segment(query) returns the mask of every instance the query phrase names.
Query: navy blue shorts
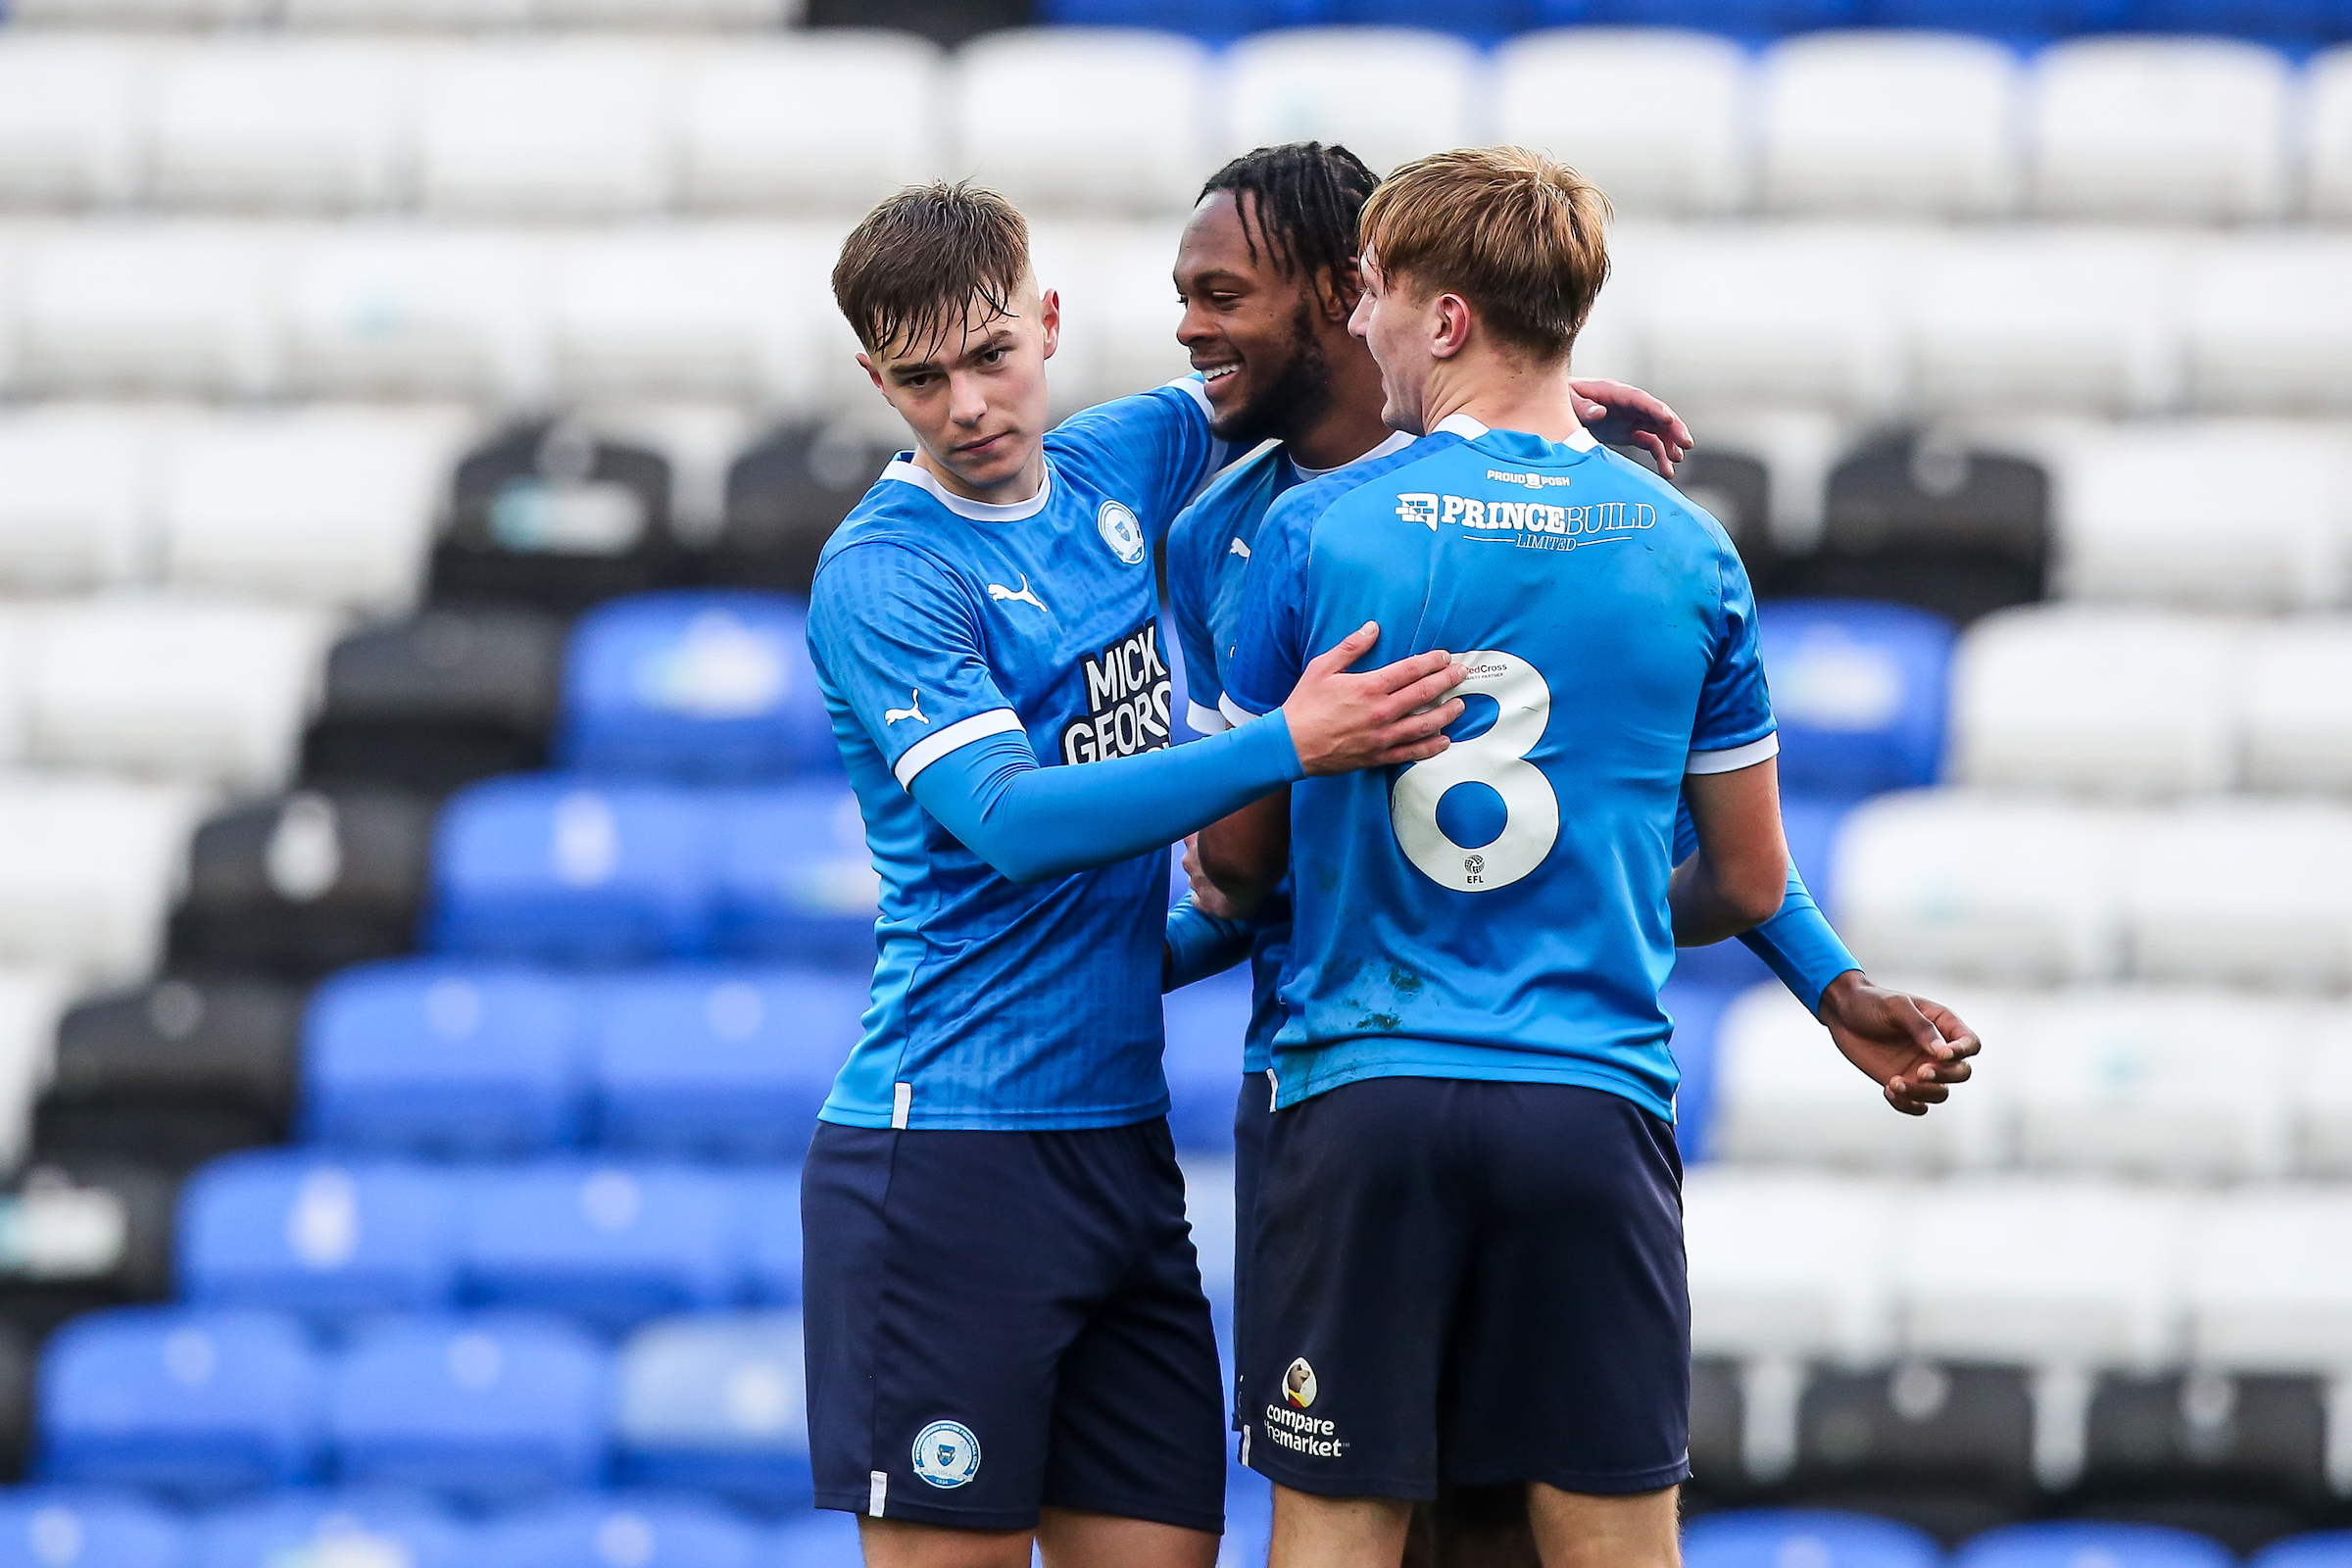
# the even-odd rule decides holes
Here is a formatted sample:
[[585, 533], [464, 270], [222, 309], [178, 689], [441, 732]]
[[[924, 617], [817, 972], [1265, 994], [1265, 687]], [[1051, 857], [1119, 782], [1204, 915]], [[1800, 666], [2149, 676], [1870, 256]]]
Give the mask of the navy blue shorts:
[[818, 1506], [983, 1531], [1033, 1528], [1046, 1505], [1221, 1531], [1226, 1444], [1216, 1345], [1184, 1209], [1182, 1179], [1164, 1119], [1118, 1128], [1049, 1132], [898, 1131], [820, 1124], [804, 1166], [805, 1301], [810, 1447]]
[[1232, 1426], [1242, 1431], [1248, 1403], [1246, 1393], [1247, 1350], [1242, 1346], [1248, 1320], [1246, 1304], [1256, 1199], [1263, 1165], [1266, 1132], [1272, 1121], [1273, 1086], [1266, 1072], [1245, 1072], [1236, 1103], [1234, 1177], [1235, 1202], [1235, 1235], [1233, 1333], [1235, 1344]]
[[1432, 1499], [1446, 1486], [1540, 1482], [1576, 1494], [1626, 1494], [1662, 1489], [1688, 1477], [1690, 1340], [1678, 1156], [1671, 1128], [1620, 1096], [1576, 1086], [1395, 1077], [1355, 1081], [1272, 1115], [1249, 1264], [1245, 1461], [1280, 1485], [1316, 1494]]

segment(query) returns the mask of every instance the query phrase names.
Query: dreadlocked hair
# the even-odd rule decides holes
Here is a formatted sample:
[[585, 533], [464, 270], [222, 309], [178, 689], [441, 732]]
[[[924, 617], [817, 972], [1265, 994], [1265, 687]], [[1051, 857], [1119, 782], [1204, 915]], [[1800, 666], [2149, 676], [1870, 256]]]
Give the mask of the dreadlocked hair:
[[1234, 194], [1245, 239], [1254, 263], [1261, 240], [1272, 262], [1287, 274], [1312, 276], [1326, 269], [1337, 283], [1352, 278], [1351, 264], [1357, 255], [1358, 215], [1380, 180], [1362, 161], [1343, 146], [1309, 141], [1262, 147], [1232, 160], [1206, 181], [1197, 201], [1227, 190]]

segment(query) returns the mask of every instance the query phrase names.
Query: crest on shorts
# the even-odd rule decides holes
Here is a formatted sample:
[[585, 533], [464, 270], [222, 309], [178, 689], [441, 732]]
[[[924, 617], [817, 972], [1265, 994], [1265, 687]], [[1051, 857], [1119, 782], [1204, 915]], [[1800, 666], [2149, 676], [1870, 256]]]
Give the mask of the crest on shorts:
[[971, 1481], [981, 1464], [981, 1448], [975, 1435], [966, 1427], [955, 1421], [939, 1420], [928, 1425], [915, 1437], [912, 1453], [913, 1468], [917, 1477], [929, 1485], [944, 1489], [957, 1488]]
[[1317, 1397], [1318, 1382], [1315, 1371], [1305, 1358], [1299, 1356], [1291, 1363], [1283, 1378], [1283, 1390], [1286, 1399], [1295, 1407], [1304, 1409], [1310, 1407]]

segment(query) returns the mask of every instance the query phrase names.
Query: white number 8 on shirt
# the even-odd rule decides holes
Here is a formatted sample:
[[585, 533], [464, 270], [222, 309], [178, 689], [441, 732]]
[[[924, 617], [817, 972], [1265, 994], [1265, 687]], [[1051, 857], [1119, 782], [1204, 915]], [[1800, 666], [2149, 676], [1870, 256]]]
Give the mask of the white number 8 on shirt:
[[[1440, 756], [1408, 766], [1394, 784], [1391, 802], [1392, 823], [1400, 848], [1414, 866], [1442, 886], [1466, 893], [1491, 891], [1521, 880], [1539, 865], [1556, 843], [1559, 824], [1557, 796], [1540, 768], [1524, 760], [1544, 734], [1550, 709], [1549, 685], [1535, 667], [1507, 653], [1489, 650], [1455, 656], [1471, 672], [1454, 696], [1487, 696], [1498, 705], [1494, 725], [1474, 738], [1456, 741]], [[1502, 831], [1490, 843], [1473, 849], [1452, 842], [1438, 822], [1438, 805], [1449, 789], [1464, 783], [1481, 783], [1494, 790], [1506, 808]]]

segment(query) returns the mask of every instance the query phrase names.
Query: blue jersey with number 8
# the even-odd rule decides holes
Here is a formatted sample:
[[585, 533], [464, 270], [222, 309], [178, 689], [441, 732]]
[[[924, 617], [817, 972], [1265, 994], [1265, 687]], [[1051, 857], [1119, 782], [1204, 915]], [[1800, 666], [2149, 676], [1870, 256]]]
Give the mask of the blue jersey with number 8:
[[1675, 958], [1667, 898], [1676, 807], [1684, 775], [1752, 766], [1778, 750], [1747, 577], [1723, 528], [1659, 479], [1583, 437], [1565, 445], [1454, 417], [1403, 451], [1288, 492], [1270, 511], [1248, 569], [1245, 612], [1226, 674], [1227, 696], [1247, 713], [1280, 707], [1307, 661], [1370, 619], [1382, 638], [1360, 669], [1439, 647], [1471, 668], [1450, 750], [1420, 764], [1302, 781], [1291, 795], [1295, 939], [1281, 993], [1288, 1017], [1276, 1040], [1277, 1103], [1288, 1104], [1358, 1078], [1399, 1076], [1563, 1082], [1615, 1092], [1669, 1119], [1678, 1076], [1658, 994]]

